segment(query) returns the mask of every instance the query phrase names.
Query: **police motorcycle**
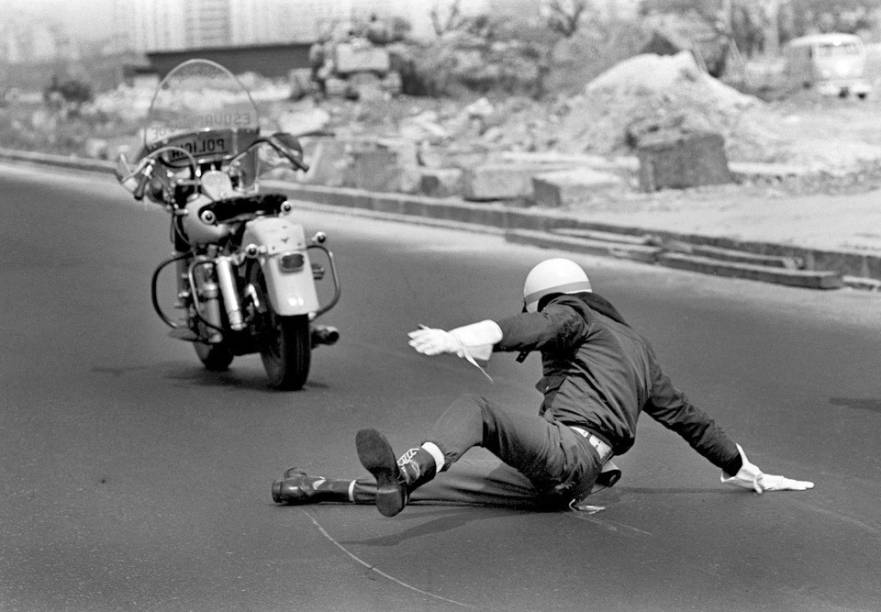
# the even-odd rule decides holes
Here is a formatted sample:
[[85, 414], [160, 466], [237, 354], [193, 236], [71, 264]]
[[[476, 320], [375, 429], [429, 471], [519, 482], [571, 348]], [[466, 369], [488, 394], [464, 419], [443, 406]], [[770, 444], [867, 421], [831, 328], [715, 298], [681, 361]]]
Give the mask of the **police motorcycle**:
[[[326, 236], [322, 231], [307, 238], [304, 227], [297, 222], [293, 204], [283, 194], [263, 191], [258, 180], [262, 169], [287, 163], [297, 170], [308, 171], [298, 139], [287, 133], [261, 134], [258, 111], [249, 92], [231, 72], [215, 62], [200, 59], [186, 61], [169, 72], [160, 82], [148, 110], [142, 149], [131, 163], [121, 154], [116, 172], [118, 181], [139, 201], [146, 197], [169, 212], [173, 254], [159, 264], [152, 275], [151, 298], [155, 312], [171, 329], [170, 336], [193, 344], [197, 356], [209, 371], [224, 371], [236, 356], [259, 353], [271, 387], [282, 390], [299, 390], [307, 381], [313, 347], [336, 343], [340, 334], [334, 327], [315, 324], [315, 320], [335, 306], [340, 297], [340, 284], [332, 252], [325, 246]], [[176, 316], [160, 300], [160, 275], [167, 269], [175, 271]]]

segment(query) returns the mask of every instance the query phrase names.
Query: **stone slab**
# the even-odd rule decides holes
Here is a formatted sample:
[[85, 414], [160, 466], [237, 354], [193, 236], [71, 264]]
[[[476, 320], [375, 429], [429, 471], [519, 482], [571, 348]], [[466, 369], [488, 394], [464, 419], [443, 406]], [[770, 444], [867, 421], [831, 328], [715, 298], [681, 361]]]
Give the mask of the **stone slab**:
[[430, 197], [448, 197], [461, 194], [462, 190], [462, 186], [463, 170], [456, 168], [420, 168], [420, 193]]
[[532, 177], [533, 193], [533, 199], [537, 205], [547, 207], [556, 208], [589, 201], [600, 196], [605, 192], [621, 187], [623, 183], [622, 179], [616, 175], [587, 168], [576, 168], [542, 173]]
[[834, 271], [791, 270], [783, 268], [763, 266], [725, 261], [677, 253], [665, 253], [658, 256], [658, 263], [673, 268], [727, 277], [733, 277], [754, 280], [810, 289], [840, 289], [843, 285], [842, 275]]
[[679, 134], [658, 133], [641, 139], [637, 149], [639, 164], [638, 176], [640, 189], [647, 192], [657, 191], [663, 189], [679, 189], [698, 186], [728, 183], [734, 180], [729, 169], [722, 136], [714, 133], [697, 133]]
[[314, 152], [308, 161], [311, 169], [300, 179], [305, 183], [338, 187], [344, 185], [348, 165], [347, 146], [345, 142], [331, 138], [320, 138], [314, 144]]
[[633, 235], [617, 232], [613, 232], [589, 229], [571, 228], [556, 228], [551, 231], [556, 234], [576, 238], [599, 241], [626, 243], [634, 245], [639, 245], [658, 246], [652, 244], [652, 238], [647, 235]]
[[533, 175], [539, 172], [563, 169], [559, 167], [555, 168], [550, 168], [544, 165], [501, 163], [486, 163], [464, 169], [463, 180], [463, 197], [467, 200], [476, 201], [533, 199]]
[[661, 248], [628, 242], [613, 242], [606, 240], [597, 240], [560, 235], [548, 232], [529, 230], [510, 230], [505, 233], [506, 240], [513, 243], [524, 244], [546, 248], [569, 250], [575, 252], [628, 259], [645, 263], [655, 263], [662, 250]]
[[340, 74], [348, 74], [360, 72], [373, 72], [385, 74], [390, 68], [390, 59], [388, 51], [383, 48], [370, 45], [339, 43], [334, 49], [335, 71]]
[[368, 191], [383, 192], [396, 192], [400, 190], [402, 180], [401, 176], [402, 171], [397, 162], [397, 154], [393, 151], [382, 149], [372, 150], [354, 151], [350, 153], [352, 161], [349, 176], [350, 186]]
[[796, 270], [804, 267], [804, 262], [802, 258], [794, 257], [766, 255], [702, 245], [693, 245], [690, 250], [693, 255], [733, 262], [745, 263]]

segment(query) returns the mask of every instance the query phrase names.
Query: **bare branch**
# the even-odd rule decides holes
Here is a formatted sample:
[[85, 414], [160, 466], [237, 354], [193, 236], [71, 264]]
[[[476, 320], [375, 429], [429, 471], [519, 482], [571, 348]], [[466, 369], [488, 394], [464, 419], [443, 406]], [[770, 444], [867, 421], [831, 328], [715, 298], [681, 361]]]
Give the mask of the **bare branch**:
[[567, 38], [572, 37], [577, 31], [579, 26], [580, 18], [587, 8], [587, 0], [546, 0], [545, 6], [547, 13], [546, 21], [549, 27], [554, 31]]
[[442, 11], [439, 1], [436, 1], [429, 13], [432, 25], [436, 35], [440, 36], [447, 32], [460, 28], [463, 22], [461, 16], [460, 0], [452, 0], [449, 9], [446, 13], [445, 18], [441, 15]]

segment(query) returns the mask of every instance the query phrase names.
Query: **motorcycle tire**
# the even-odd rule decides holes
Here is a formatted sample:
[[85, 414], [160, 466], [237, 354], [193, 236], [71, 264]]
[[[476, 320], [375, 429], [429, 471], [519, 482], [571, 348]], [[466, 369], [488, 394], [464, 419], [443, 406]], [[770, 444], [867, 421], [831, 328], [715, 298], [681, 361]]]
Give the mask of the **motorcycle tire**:
[[223, 344], [211, 344], [195, 342], [194, 346], [196, 354], [207, 370], [212, 371], [226, 371], [233, 360], [234, 356], [231, 350]]
[[298, 390], [302, 388], [308, 377], [311, 361], [311, 341], [309, 320], [307, 315], [289, 316], [278, 316], [270, 310], [269, 316], [271, 322], [270, 333], [266, 334], [260, 352], [264, 367], [271, 387], [281, 390]]

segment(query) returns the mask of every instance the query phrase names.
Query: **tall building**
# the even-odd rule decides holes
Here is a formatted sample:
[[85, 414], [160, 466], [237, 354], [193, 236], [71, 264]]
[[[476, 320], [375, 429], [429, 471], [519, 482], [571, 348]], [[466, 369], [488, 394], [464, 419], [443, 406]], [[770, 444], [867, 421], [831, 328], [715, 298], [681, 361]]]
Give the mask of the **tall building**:
[[185, 20], [185, 35], [186, 47], [193, 48], [230, 45], [232, 41], [230, 15], [230, 0], [187, 0], [184, 4]]
[[[430, 12], [436, 8], [442, 13], [449, 10], [457, 0], [288, 0], [297, 8], [302, 20], [299, 29], [301, 39], [306, 40], [314, 39], [336, 25], [348, 23], [354, 20], [367, 21], [373, 14], [380, 18], [399, 17], [406, 19], [412, 27], [412, 35], [416, 37], [429, 37], [434, 35]], [[458, 0], [459, 11], [463, 15], [475, 15], [489, 10], [494, 0]], [[529, 2], [534, 3], [538, 0], [512, 0], [518, 2]]]
[[185, 4], [177, 0], [116, 0], [113, 10], [114, 26], [114, 46], [119, 50], [129, 49], [141, 52], [162, 49], [180, 49], [186, 46]]
[[72, 40], [57, 24], [34, 21], [26, 19], [13, 19], [0, 26], [0, 61], [12, 64], [45, 62], [62, 58], [75, 59], [79, 52], [77, 47]]
[[457, 2], [461, 15], [473, 15], [489, 11], [499, 12], [512, 11], [519, 14], [536, 11], [540, 0], [115, 0], [113, 10], [114, 24], [114, 48], [118, 50], [131, 49], [136, 51], [175, 50], [186, 48], [290, 42], [310, 42], [333, 29], [344, 28], [354, 20], [367, 21], [373, 14], [380, 18], [399, 17], [406, 19], [412, 25], [412, 35], [419, 37], [430, 37], [434, 35], [431, 18], [431, 10], [447, 11]]
[[300, 41], [311, 41], [312, 39], [302, 27], [302, 23], [308, 20], [308, 16], [304, 15], [297, 2], [290, 0], [229, 0], [231, 44], [238, 45]]

